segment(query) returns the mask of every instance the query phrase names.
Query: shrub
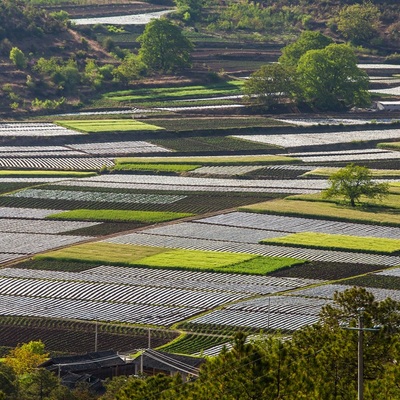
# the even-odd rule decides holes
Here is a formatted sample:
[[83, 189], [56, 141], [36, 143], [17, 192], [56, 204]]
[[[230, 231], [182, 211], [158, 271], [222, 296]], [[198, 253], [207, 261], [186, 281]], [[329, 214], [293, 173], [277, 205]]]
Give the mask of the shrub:
[[9, 58], [14, 64], [17, 68], [21, 69], [25, 69], [27, 66], [27, 62], [26, 58], [24, 54], [19, 48], [15, 47], [13, 47], [10, 52]]

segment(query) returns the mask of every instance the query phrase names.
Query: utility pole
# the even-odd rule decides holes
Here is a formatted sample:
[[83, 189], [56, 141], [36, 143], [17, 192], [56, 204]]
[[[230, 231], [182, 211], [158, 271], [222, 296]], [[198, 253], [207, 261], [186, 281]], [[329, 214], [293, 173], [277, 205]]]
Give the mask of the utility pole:
[[358, 327], [353, 327], [341, 326], [347, 330], [354, 330], [358, 331], [358, 375], [357, 379], [358, 387], [358, 395], [357, 400], [364, 400], [364, 384], [363, 380], [364, 372], [363, 347], [364, 337], [364, 331], [371, 331], [375, 332], [379, 331], [382, 327], [364, 328], [364, 316], [365, 308], [361, 307], [357, 309], [358, 315]]
[[95, 346], [94, 351], [97, 352], [98, 346], [98, 322], [96, 318], [95, 325]]

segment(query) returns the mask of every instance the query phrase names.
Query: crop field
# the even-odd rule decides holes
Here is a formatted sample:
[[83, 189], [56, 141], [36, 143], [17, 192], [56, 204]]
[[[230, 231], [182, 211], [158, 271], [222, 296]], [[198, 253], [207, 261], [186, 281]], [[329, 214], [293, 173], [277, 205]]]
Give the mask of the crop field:
[[149, 164], [141, 163], [130, 163], [118, 164], [118, 163], [111, 169], [114, 171], [142, 171], [165, 172], [174, 172], [179, 173], [191, 171], [196, 169], [200, 167], [200, 165], [180, 164], [165, 164], [147, 163]]
[[154, 246], [148, 246], [132, 245], [128, 243], [98, 242], [97, 243], [85, 244], [54, 251], [36, 257], [39, 261], [44, 259], [96, 263], [107, 263], [116, 265], [141, 266], [155, 268], [166, 268], [187, 270], [251, 274], [262, 275], [280, 268], [284, 268], [303, 263], [303, 260], [287, 257], [262, 257], [238, 252], [232, 253], [225, 251], [203, 251], [187, 249], [173, 249]]
[[[55, 352], [61, 352], [71, 354], [82, 354], [94, 348], [94, 338], [95, 324], [90, 322], [67, 321], [60, 319], [49, 319], [41, 318], [15, 317], [0, 317], [0, 339], [3, 346], [13, 348], [22, 343], [26, 343], [33, 340], [42, 340], [46, 348], [50, 353]], [[108, 350], [112, 348], [116, 351], [124, 352], [131, 351], [134, 349], [146, 347], [148, 343], [148, 329], [133, 328], [126, 326], [97, 323], [97, 340], [98, 350]], [[155, 347], [162, 346], [175, 338], [178, 334], [171, 332], [151, 329], [151, 344]]]
[[363, 238], [356, 236], [327, 234], [311, 232], [301, 232], [277, 238], [271, 238], [260, 241], [263, 244], [286, 245], [286, 246], [303, 247], [340, 250], [349, 250], [367, 253], [388, 254], [397, 254], [400, 249], [400, 240], [396, 239], [370, 238]]
[[267, 245], [242, 243], [219, 240], [198, 239], [187, 237], [182, 233], [182, 237], [178, 237], [148, 234], [144, 229], [140, 232], [122, 235], [112, 238], [106, 239], [106, 243], [124, 244], [129, 244], [139, 246], [148, 246], [187, 249], [222, 252], [244, 253], [272, 257], [280, 257], [297, 259], [297, 261], [302, 260], [318, 261], [340, 263], [365, 264], [387, 266], [385, 267], [400, 265], [400, 257], [385, 255], [328, 250]]
[[352, 209], [342, 205], [329, 202], [317, 201], [312, 201], [285, 199], [278, 199], [272, 201], [241, 207], [240, 210], [249, 212], [278, 214], [320, 218], [327, 218], [340, 221], [356, 222], [394, 226], [400, 226], [400, 216], [384, 208], [376, 210], [372, 207], [370, 211], [362, 209]]
[[[349, 288], [349, 285], [337, 284], [328, 284], [326, 285], [313, 287], [299, 290], [295, 292], [297, 296], [302, 296], [314, 298], [327, 299], [332, 299], [335, 291], [341, 292]], [[376, 300], [380, 301], [385, 299], [389, 297], [393, 300], [400, 301], [400, 290], [395, 290], [379, 288], [374, 288], [372, 287], [367, 289], [374, 295]]]
[[250, 116], [248, 117], [228, 117], [230, 118], [222, 117], [218, 118], [212, 117], [198, 117], [173, 119], [151, 118], [146, 119], [146, 122], [173, 131], [208, 130], [215, 130], [222, 129], [220, 130], [243, 128], [266, 127], [284, 126], [288, 124], [271, 118], [255, 117]]
[[47, 158], [0, 158], [0, 168], [25, 169], [61, 170], [99, 170], [104, 167], [113, 167], [114, 163], [111, 159], [105, 158], [56, 158], [51, 157]]
[[0, 123], [0, 137], [42, 137], [63, 136], [67, 136], [80, 135], [81, 133], [75, 131], [55, 124], [49, 123]]
[[137, 141], [106, 142], [89, 143], [75, 144], [71, 144], [67, 146], [77, 150], [80, 152], [88, 153], [88, 154], [101, 156], [108, 155], [117, 156], [133, 154], [152, 153], [166, 153], [171, 151], [169, 149], [155, 145], [149, 142], [137, 140]]
[[68, 171], [63, 171], [41, 170], [0, 170], [0, 178], [5, 177], [64, 177], [62, 178], [71, 177], [75, 178], [84, 177], [90, 177], [96, 174], [93, 172]]
[[211, 152], [224, 152], [241, 151], [254, 152], [267, 151], [271, 149], [276, 149], [276, 146], [271, 146], [266, 144], [250, 142], [252, 141], [241, 140], [226, 136], [213, 136], [203, 137], [199, 136], [197, 137], [180, 137], [168, 139], [169, 138], [151, 139], [151, 142], [157, 145], [166, 147], [178, 152], [188, 152], [192, 153]]
[[[299, 287], [313, 281], [307, 280], [289, 280], [282, 278], [244, 278], [240, 276], [221, 274], [214, 280], [214, 274], [188, 272], [183, 275], [178, 271], [148, 270], [106, 267], [102, 267], [80, 272], [62, 272], [6, 268], [1, 271], [0, 283], [1, 311], [2, 315], [31, 316], [49, 318], [76, 318], [86, 320], [130, 322], [166, 326], [195, 314], [202, 310], [213, 308], [217, 305], [247, 297], [253, 288], [257, 291], [271, 289], [277, 291], [287, 288]], [[93, 309], [94, 301], [97, 306]], [[210, 281], [211, 287], [207, 286]]]
[[400, 157], [400, 153], [384, 150], [377, 149], [373, 150], [354, 150], [330, 151], [295, 153], [289, 153], [288, 155], [296, 158], [306, 163], [316, 163], [339, 162], [359, 162], [371, 160], [371, 159], [384, 161], [387, 160], [398, 160]]
[[327, 300], [313, 299], [308, 299], [295, 296], [273, 296], [239, 302], [191, 320], [188, 325], [195, 331], [198, 329], [197, 325], [210, 325], [214, 328], [228, 327], [232, 327], [248, 329], [279, 330], [284, 332], [293, 331], [318, 321], [321, 307], [329, 303]]
[[[305, 173], [304, 176], [328, 177], [339, 170], [339, 168], [331, 167], [320, 167], [322, 168], [317, 168], [308, 172]], [[374, 178], [400, 178], [400, 170], [370, 170], [370, 172]], [[375, 153], [374, 156], [375, 158]]]
[[166, 182], [165, 176], [149, 175], [103, 175], [88, 178], [84, 178], [75, 181], [63, 182], [64, 185], [74, 186], [127, 188], [136, 189], [178, 191], [205, 191], [236, 192], [287, 193], [314, 193], [326, 188], [327, 184], [326, 180], [288, 180], [284, 181], [272, 180], [217, 179], [217, 178], [170, 176]]
[[84, 156], [84, 153], [80, 152], [64, 146], [0, 146], [0, 158], [19, 158], [42, 157], [65, 157]]
[[254, 172], [264, 167], [261, 166], [250, 166], [240, 165], [236, 166], [204, 166], [196, 169], [191, 173], [197, 175], [213, 175], [232, 176], [248, 174], [250, 172]]
[[[50, 215], [46, 218], [52, 219], [73, 221], [71, 220], [84, 221], [134, 221], [146, 224], [151, 224], [169, 221], [192, 216], [195, 214], [152, 211], [110, 210], [97, 210], [77, 209], [75, 210], [67, 211], [60, 213]], [[0, 231], [1, 229], [1, 223], [0, 225]]]
[[236, 95], [242, 95], [241, 88], [245, 81], [235, 80], [224, 83], [212, 84], [201, 86], [192, 86], [151, 88], [130, 90], [106, 93], [105, 98], [117, 101], [129, 101], [135, 103], [141, 103], [150, 101], [155, 102], [164, 100], [176, 100], [188, 98], [194, 98], [198, 99], [210, 97]]
[[168, 159], [159, 157], [142, 157], [120, 158], [115, 161], [120, 164], [127, 163], [168, 163], [191, 164], [216, 165], [265, 165], [283, 163], [292, 163], [298, 161], [297, 159], [285, 156], [267, 155], [234, 156], [191, 156], [179, 157], [169, 156]]
[[139, 121], [131, 119], [127, 120], [115, 119], [106, 120], [76, 120], [60, 121], [56, 121], [56, 123], [67, 128], [88, 133], [109, 132], [119, 132], [142, 131], [154, 131], [162, 129], [162, 128]]
[[263, 143], [278, 146], [289, 149], [292, 148], [299, 148], [308, 146], [331, 145], [358, 141], [362, 142], [377, 141], [388, 139], [395, 139], [400, 138], [400, 132], [396, 129], [381, 129], [379, 130], [366, 130], [341, 132], [341, 131], [334, 132], [318, 133], [279, 134], [259, 135], [234, 135], [231, 137], [253, 141], [259, 143]]

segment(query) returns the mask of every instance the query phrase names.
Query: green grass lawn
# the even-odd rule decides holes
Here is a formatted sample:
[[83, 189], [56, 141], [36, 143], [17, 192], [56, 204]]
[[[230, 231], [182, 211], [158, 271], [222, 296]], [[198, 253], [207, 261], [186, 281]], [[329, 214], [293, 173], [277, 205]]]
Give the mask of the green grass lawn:
[[63, 171], [41, 170], [0, 170], [0, 176], [5, 177], [72, 177], [76, 178], [81, 177], [88, 177], [98, 175], [94, 172], [89, 172], [67, 171]]
[[[328, 177], [339, 170], [339, 168], [329, 167], [330, 168], [325, 167], [321, 167], [305, 173], [304, 176], [305, 176]], [[400, 170], [379, 170], [373, 169], [369, 171], [371, 172], [371, 173], [374, 178], [395, 178], [399, 177], [400, 179]]]
[[106, 119], [102, 120], [96, 119], [91, 120], [72, 120], [56, 121], [54, 122], [64, 127], [88, 133], [110, 132], [131, 131], [152, 131], [159, 130], [163, 129], [163, 128], [132, 119]]
[[35, 256], [33, 260], [55, 260], [73, 262], [83, 262], [95, 264], [102, 264], [134, 266], [156, 268], [164, 268], [228, 273], [264, 275], [275, 270], [292, 266], [304, 262], [304, 260], [280, 257], [266, 257], [248, 254], [238, 253], [194, 250], [172, 249], [157, 247], [116, 244], [104, 242], [97, 242], [72, 246], [67, 248], [48, 252], [44, 254]]
[[270, 155], [258, 155], [256, 156], [200, 156], [178, 157], [136, 157], [118, 158], [116, 161], [117, 164], [146, 163], [155, 163], [166, 164], [170, 163], [179, 164], [190, 164], [217, 165], [221, 164], [226, 165], [265, 165], [277, 163], [291, 163], [299, 161], [299, 160], [290, 157]]
[[241, 94], [241, 89], [244, 83], [242, 80], [233, 80], [226, 82], [206, 85], [165, 87], [159, 87], [139, 89], [119, 91], [106, 93], [104, 97], [111, 100], [118, 101], [144, 102], [148, 101], [152, 102], [162, 100], [174, 100], [187, 98], [220, 96]]
[[373, 253], [391, 254], [400, 251], [400, 240], [394, 239], [363, 237], [344, 235], [328, 234], [312, 232], [302, 232], [300, 233], [291, 234], [284, 237], [266, 239], [259, 242], [263, 244], [286, 245], [300, 247], [316, 248], [334, 250], [346, 250]]
[[139, 171], [141, 170], [159, 172], [184, 172], [191, 171], [195, 169], [200, 167], [202, 165], [180, 164], [166, 164], [144, 163], [118, 163], [111, 169], [117, 171]]
[[188, 213], [182, 213], [162, 211], [143, 211], [121, 210], [116, 210], [102, 209], [98, 210], [84, 209], [79, 209], [75, 210], [67, 211], [60, 213], [50, 215], [46, 218], [51, 219], [74, 220], [97, 221], [129, 222], [133, 221], [143, 223], [159, 223], [187, 217], [194, 216], [194, 214]]
[[320, 218], [324, 218], [354, 222], [360, 222], [396, 226], [400, 226], [400, 214], [398, 210], [393, 210], [382, 208], [373, 208], [366, 210], [359, 208], [353, 208], [335, 203], [331, 202], [313, 201], [282, 199], [275, 200], [244, 206], [239, 208], [240, 211], [262, 213], [283, 214], [297, 216], [303, 216]]

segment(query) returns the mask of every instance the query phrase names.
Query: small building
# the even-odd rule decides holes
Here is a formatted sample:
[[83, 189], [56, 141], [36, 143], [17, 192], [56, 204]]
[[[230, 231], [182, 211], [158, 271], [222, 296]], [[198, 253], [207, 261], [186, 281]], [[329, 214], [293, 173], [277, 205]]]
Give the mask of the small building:
[[112, 350], [106, 351], [88, 353], [81, 355], [54, 357], [41, 364], [40, 367], [46, 368], [48, 370], [53, 372], [62, 379], [67, 374], [72, 373], [78, 375], [89, 375], [102, 380], [120, 375], [124, 375], [128, 376], [134, 374], [134, 365], [131, 361], [127, 361], [115, 352]]
[[205, 358], [173, 354], [160, 351], [156, 351], [151, 349], [147, 349], [132, 361], [135, 365], [135, 375], [150, 375], [163, 374], [172, 376], [178, 373], [181, 375], [183, 380], [185, 381], [193, 377], [197, 377], [201, 365], [205, 362]]
[[400, 101], [378, 101], [376, 104], [377, 109], [380, 111], [400, 111]]

